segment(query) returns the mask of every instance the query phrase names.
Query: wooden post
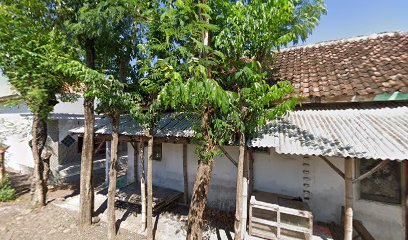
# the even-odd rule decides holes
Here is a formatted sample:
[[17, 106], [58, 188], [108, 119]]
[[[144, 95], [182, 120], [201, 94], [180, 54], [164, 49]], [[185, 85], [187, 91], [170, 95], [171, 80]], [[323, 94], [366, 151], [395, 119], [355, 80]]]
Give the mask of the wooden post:
[[242, 232], [242, 238], [246, 237], [245, 236], [246, 229], [247, 225], [248, 213], [248, 208], [249, 200], [248, 196], [249, 184], [249, 157], [247, 151], [245, 151], [244, 157], [243, 176], [242, 195], [242, 224], [241, 230]]
[[152, 181], [153, 149], [153, 145], [154, 141], [153, 137], [153, 133], [152, 129], [149, 129], [148, 140], [148, 154], [147, 175], [147, 239], [149, 240], [153, 240], [153, 214], [152, 207], [153, 205], [152, 200], [153, 202], [152, 192], [153, 186]]
[[237, 176], [236, 203], [236, 209], [235, 218], [234, 231], [235, 233], [234, 240], [242, 240], [244, 236], [242, 228], [242, 224], [243, 220], [242, 218], [243, 210], [243, 201], [244, 203], [243, 195], [244, 173], [244, 165], [246, 152], [245, 139], [245, 134], [241, 133], [240, 140], [239, 153], [239, 157], [237, 171]]
[[6, 149], [1, 147], [0, 145], [0, 182], [2, 182], [5, 176], [5, 165], [4, 161], [5, 157], [4, 156]]
[[142, 229], [140, 230], [145, 231], [146, 229], [146, 190], [145, 171], [145, 157], [144, 150], [145, 146], [143, 140], [140, 144], [140, 159], [141, 173], [140, 177], [141, 191], [141, 209], [142, 225]]
[[344, 220], [344, 240], [352, 240], [353, 234], [353, 192], [352, 175], [353, 163], [353, 159], [349, 158], [344, 159], [345, 173], [345, 210], [344, 215], [345, 213]]
[[187, 204], [188, 204], [189, 195], [188, 190], [188, 167], [187, 150], [187, 145], [185, 142], [183, 145], [183, 168], [184, 186], [184, 203]]

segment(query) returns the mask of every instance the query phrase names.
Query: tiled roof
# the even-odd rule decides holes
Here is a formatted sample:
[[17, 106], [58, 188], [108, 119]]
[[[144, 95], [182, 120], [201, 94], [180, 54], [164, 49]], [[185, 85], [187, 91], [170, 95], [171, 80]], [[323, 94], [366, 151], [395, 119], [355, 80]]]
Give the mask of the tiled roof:
[[319, 107], [294, 111], [285, 117], [271, 122], [261, 130], [258, 133], [253, 139], [249, 141], [249, 145], [255, 147], [274, 147], [278, 153], [286, 154], [315, 155], [345, 157], [366, 158], [377, 159], [404, 160], [408, 159], [408, 102], [403, 103], [398, 103], [378, 104], [368, 107], [352, 107], [348, 106], [328, 107]]
[[396, 91], [408, 93], [408, 33], [397, 33], [387, 33], [355, 38], [340, 40], [283, 49], [278, 53], [273, 68], [275, 79], [288, 80], [292, 82], [297, 92], [308, 98], [316, 97], [323, 99], [359, 96], [374, 96], [383, 93], [392, 93]]

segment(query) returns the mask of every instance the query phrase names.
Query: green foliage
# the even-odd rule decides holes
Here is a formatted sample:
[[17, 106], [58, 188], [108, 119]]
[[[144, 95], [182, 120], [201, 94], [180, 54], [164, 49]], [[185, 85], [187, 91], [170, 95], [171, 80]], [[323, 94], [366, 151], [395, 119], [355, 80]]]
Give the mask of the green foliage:
[[11, 185], [10, 179], [7, 174], [6, 176], [0, 183], [0, 202], [4, 202], [13, 200], [16, 198], [16, 194], [15, 189], [13, 189]]
[[20, 1], [5, 1], [0, 4], [0, 27], [2, 30], [0, 33], [0, 68], [4, 74], [8, 77], [10, 82], [20, 94], [22, 99], [28, 106], [31, 111], [39, 113], [41, 118], [46, 118], [57, 102], [55, 94], [62, 91], [64, 80], [60, 75], [55, 74], [54, 69], [54, 62], [57, 57], [65, 55], [64, 38], [52, 29], [53, 21], [50, 10], [48, 6], [48, 1], [35, 1], [24, 0]]
[[[138, 69], [130, 63], [135, 62], [144, 54], [143, 49], [139, 50], [139, 45], [142, 41], [142, 35], [147, 23], [150, 19], [151, 10], [154, 6], [155, 2], [135, 0], [123, 0], [117, 1], [105, 0], [103, 1], [94, 2], [88, 1], [74, 5], [70, 19], [64, 23], [66, 33], [75, 37], [71, 39], [71, 44], [82, 49], [82, 57], [71, 60], [64, 61], [59, 65], [58, 69], [71, 78], [76, 80], [81, 84], [76, 84], [83, 93], [85, 97], [97, 98], [98, 102], [97, 111], [112, 117], [115, 112], [121, 113], [130, 111], [140, 113], [142, 110], [140, 103], [142, 99], [141, 94], [141, 88], [137, 82], [138, 74]], [[85, 66], [81, 59], [86, 59], [83, 53], [87, 47], [86, 42], [91, 42], [95, 51], [95, 66], [93, 70]]]
[[[292, 96], [293, 88], [290, 83], [285, 81], [277, 82], [270, 78], [270, 66], [273, 61], [273, 53], [283, 45], [305, 39], [318, 22], [320, 15], [325, 13], [325, 8], [322, 0], [308, 1], [297, 0], [289, 1], [274, 0], [260, 1], [224, 1], [220, 0], [200, 1], [168, 1], [160, 11], [161, 15], [155, 26], [146, 48], [157, 52], [158, 60], [146, 75], [147, 83], [160, 78], [165, 84], [160, 92], [156, 102], [152, 105], [152, 111], [163, 110], [171, 110], [187, 112], [207, 121], [196, 127], [196, 140], [199, 144], [199, 157], [203, 160], [216, 156], [219, 152], [213, 146], [236, 142], [237, 133], [243, 132], [251, 134], [271, 119], [282, 116], [294, 108], [300, 97]], [[209, 45], [204, 40], [205, 32], [209, 32]]]

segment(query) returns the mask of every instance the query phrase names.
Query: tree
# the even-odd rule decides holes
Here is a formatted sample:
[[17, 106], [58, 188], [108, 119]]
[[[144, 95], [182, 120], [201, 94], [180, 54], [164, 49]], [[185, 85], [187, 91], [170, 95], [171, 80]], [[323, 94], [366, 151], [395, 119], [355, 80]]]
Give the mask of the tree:
[[[169, 70], [164, 75], [169, 81], [159, 94], [157, 105], [162, 108], [188, 112], [201, 118], [201, 124], [195, 128], [196, 132], [195, 139], [198, 143], [197, 151], [199, 162], [189, 214], [187, 239], [201, 239], [202, 216], [206, 204], [209, 184], [215, 156], [220, 155], [219, 146], [240, 140], [240, 161], [238, 173], [242, 173], [246, 136], [251, 133], [268, 120], [281, 115], [293, 108], [296, 99], [285, 101], [287, 96], [292, 90], [290, 83], [284, 82], [278, 83], [269, 77], [268, 70], [272, 60], [273, 52], [283, 45], [305, 39], [318, 21], [319, 17], [325, 10], [322, 1], [198, 1], [178, 1], [168, 4], [163, 11], [161, 29], [165, 34], [165, 40], [158, 44], [162, 49], [169, 49], [167, 56], [160, 60]], [[238, 222], [242, 211], [238, 202], [237, 218]], [[238, 232], [241, 224], [239, 221], [236, 225]], [[242, 238], [238, 233], [237, 238]]]
[[[75, 36], [72, 40], [72, 45], [80, 46], [85, 52], [85, 65], [81, 64], [80, 57], [58, 68], [72, 77], [79, 79], [85, 99], [85, 133], [88, 137], [89, 142], [93, 142], [93, 105], [94, 99], [98, 98], [97, 112], [102, 113], [112, 121], [112, 144], [109, 188], [108, 193], [108, 238], [113, 239], [116, 233], [114, 203], [114, 195], [116, 191], [116, 166], [119, 122], [121, 113], [125, 113], [132, 109], [137, 112], [141, 108], [136, 101], [140, 101], [140, 87], [138, 87], [137, 74], [138, 70], [132, 62], [139, 57], [138, 45], [142, 40], [142, 36], [152, 3], [144, 1], [132, 1], [128, 0], [114, 1], [107, 0], [96, 2], [76, 3], [72, 1], [72, 8], [74, 13], [65, 29], [68, 34]], [[93, 145], [83, 150], [81, 174], [81, 225], [86, 226], [91, 224], [93, 195], [92, 184], [92, 169]], [[86, 77], [91, 72], [94, 77]]]
[[19, 93], [22, 100], [28, 107], [33, 114], [32, 140], [31, 145], [34, 162], [34, 183], [35, 188], [33, 198], [33, 205], [45, 206], [46, 202], [48, 171], [46, 162], [47, 154], [42, 154], [45, 149], [45, 144], [47, 136], [47, 125], [46, 121], [49, 114], [57, 103], [56, 94], [63, 93], [64, 80], [61, 75], [56, 74], [53, 69], [54, 65], [54, 60], [65, 54], [63, 37], [53, 30], [54, 20], [51, 16], [53, 11], [49, 6], [47, 1], [37, 1], [24, 0], [20, 1], [3, 1], [0, 5], [0, 25], [2, 30], [0, 34], [0, 66], [3, 73], [8, 77], [10, 82]]
[[267, 121], [284, 115], [289, 111], [293, 109], [298, 100], [296, 96], [289, 97], [293, 90], [291, 83], [283, 81], [279, 82], [270, 78], [271, 74], [269, 69], [273, 61], [273, 53], [281, 47], [291, 42], [295, 44], [300, 40], [304, 40], [318, 23], [320, 15], [326, 13], [323, 1], [255, 1], [245, 3], [239, 2], [232, 3], [227, 7], [219, 8], [218, 14], [222, 14], [226, 18], [218, 18], [220, 29], [219, 33], [214, 36], [215, 47], [228, 56], [222, 69], [228, 68], [232, 70], [222, 75], [224, 87], [237, 93], [236, 110], [238, 110], [235, 124], [239, 139], [240, 151], [237, 175], [236, 215], [235, 228], [235, 240], [244, 238], [241, 227], [247, 225], [242, 223], [242, 205], [247, 204], [243, 196], [243, 170], [247, 137], [251, 137], [260, 127], [264, 126]]

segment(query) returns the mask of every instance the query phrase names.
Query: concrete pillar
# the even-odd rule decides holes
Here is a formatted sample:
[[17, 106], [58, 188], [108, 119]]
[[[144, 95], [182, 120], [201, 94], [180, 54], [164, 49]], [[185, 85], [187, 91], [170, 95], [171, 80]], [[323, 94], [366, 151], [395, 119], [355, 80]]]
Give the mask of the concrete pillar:
[[110, 141], [106, 141], [106, 154], [105, 171], [105, 183], [108, 184], [109, 182], [109, 171], [110, 165], [111, 149], [111, 143]]
[[[127, 184], [135, 182], [135, 161], [135, 151], [132, 145], [132, 143], [128, 142], [127, 145], [127, 152], [128, 156], [127, 167]], [[137, 146], [135, 143], [135, 147]]]

